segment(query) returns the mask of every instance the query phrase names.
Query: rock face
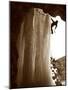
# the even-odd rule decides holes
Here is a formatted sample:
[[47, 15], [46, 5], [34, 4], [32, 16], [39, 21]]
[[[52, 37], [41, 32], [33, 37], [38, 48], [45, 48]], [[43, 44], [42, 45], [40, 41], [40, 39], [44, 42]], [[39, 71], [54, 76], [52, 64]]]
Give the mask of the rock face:
[[61, 86], [66, 84], [66, 67], [65, 69], [66, 65], [65, 61], [66, 63], [65, 59], [66, 61], [65, 57], [65, 56], [56, 60], [53, 58], [51, 58], [51, 64], [54, 65], [50, 68], [53, 69], [52, 71], [54, 75], [53, 78], [54, 81], [57, 81], [55, 82], [57, 86], [60, 86], [61, 84]]
[[66, 72], [66, 67], [65, 69], [66, 66], [65, 61], [66, 63], [65, 59], [66, 61], [65, 57], [63, 57], [57, 60], [56, 61], [56, 66], [58, 70], [60, 81], [63, 82], [63, 81], [66, 82], [66, 76], [65, 78]]
[[[34, 5], [36, 4], [31, 4], [25, 3], [27, 4], [21, 3], [11, 2], [10, 5], [10, 36], [10, 72], [10, 88], [23, 87], [40, 86], [47, 86], [52, 85], [51, 81], [51, 77], [49, 73], [50, 73], [49, 66], [49, 53], [50, 37], [50, 15], [43, 12], [48, 11], [44, 8], [45, 4], [41, 5], [41, 4]], [[62, 13], [63, 16], [61, 17], [64, 17], [65, 12], [65, 5], [64, 7], [61, 13]], [[39, 9], [34, 9], [35, 7], [44, 9], [43, 11]], [[50, 12], [45, 12], [48, 13]]]

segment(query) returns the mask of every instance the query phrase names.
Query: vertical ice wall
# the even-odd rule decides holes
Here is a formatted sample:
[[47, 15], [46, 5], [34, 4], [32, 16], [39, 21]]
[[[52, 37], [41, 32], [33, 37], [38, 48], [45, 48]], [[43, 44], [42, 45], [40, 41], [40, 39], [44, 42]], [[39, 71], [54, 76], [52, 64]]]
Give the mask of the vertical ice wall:
[[51, 24], [50, 22], [51, 18], [50, 20], [50, 16], [49, 14], [45, 14], [41, 9], [35, 8], [31, 8], [33, 9], [30, 9], [22, 22], [19, 36], [17, 42], [17, 48], [19, 57], [18, 58], [18, 62], [17, 67], [18, 69], [17, 74], [16, 78], [17, 76], [17, 81], [16, 79], [17, 84], [20, 88], [21, 85], [22, 87], [27, 86], [47, 86], [52, 85], [52, 82], [50, 72], [49, 66], [50, 66], [49, 58], [50, 42]]

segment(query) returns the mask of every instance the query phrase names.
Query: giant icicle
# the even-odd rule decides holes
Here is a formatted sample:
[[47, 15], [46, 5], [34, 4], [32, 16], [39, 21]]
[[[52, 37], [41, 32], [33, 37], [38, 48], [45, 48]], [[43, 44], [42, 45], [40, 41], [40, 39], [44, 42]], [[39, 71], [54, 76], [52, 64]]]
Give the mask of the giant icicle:
[[22, 22], [20, 32], [17, 43], [18, 56], [19, 54], [17, 69], [18, 67], [17, 76], [16, 75], [17, 79], [16, 80], [18, 87], [23, 86], [21, 87], [37, 86], [47, 86], [52, 85], [52, 81], [50, 73], [51, 73], [50, 70], [49, 66], [50, 66], [49, 58], [50, 42], [51, 25], [50, 21], [51, 19], [49, 14], [45, 14], [41, 9], [35, 8], [33, 8], [29, 10], [27, 15], [25, 16], [23, 21]]

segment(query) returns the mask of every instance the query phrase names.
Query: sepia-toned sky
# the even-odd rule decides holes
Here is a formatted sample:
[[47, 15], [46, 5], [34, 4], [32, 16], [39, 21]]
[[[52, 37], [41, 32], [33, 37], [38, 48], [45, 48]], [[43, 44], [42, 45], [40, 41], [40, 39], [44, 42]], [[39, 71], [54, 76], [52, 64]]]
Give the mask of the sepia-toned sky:
[[[56, 59], [60, 58], [64, 56], [65, 56], [65, 23], [58, 15], [57, 17], [52, 19], [57, 20], [58, 20], [58, 24], [56, 29], [54, 33], [54, 34], [51, 35], [51, 56], [52, 56]], [[54, 27], [53, 28], [54, 30]]]

